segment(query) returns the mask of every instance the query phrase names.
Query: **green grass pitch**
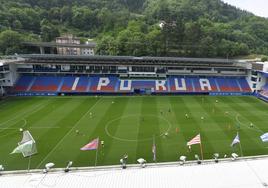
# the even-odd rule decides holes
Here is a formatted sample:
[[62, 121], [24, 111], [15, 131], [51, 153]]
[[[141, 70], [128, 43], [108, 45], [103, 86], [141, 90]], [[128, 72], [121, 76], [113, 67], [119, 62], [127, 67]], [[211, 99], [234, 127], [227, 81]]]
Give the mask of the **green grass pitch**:
[[[31, 132], [37, 143], [38, 154], [31, 157], [31, 169], [43, 168], [46, 163], [54, 162], [56, 167], [65, 167], [68, 160], [72, 160], [76, 167], [94, 166], [96, 151], [80, 151], [80, 148], [96, 137], [105, 142], [104, 147], [99, 147], [97, 165], [109, 165], [118, 164], [124, 154], [129, 154], [128, 163], [135, 163], [138, 158], [144, 158], [149, 162], [153, 162], [152, 145], [154, 136], [157, 150], [157, 162], [164, 162], [177, 161], [180, 155], [186, 155], [188, 160], [193, 159], [195, 154], [200, 154], [199, 145], [194, 145], [190, 152], [185, 143], [201, 132], [202, 145], [205, 159], [211, 159], [213, 154], [217, 152], [222, 158], [225, 153], [229, 156], [233, 152], [247, 156], [268, 154], [268, 143], [263, 143], [259, 138], [264, 132], [268, 132], [268, 104], [253, 97], [222, 97], [200, 96], [108, 96], [100, 97], [24, 97], [10, 98], [0, 102], [0, 164], [3, 164], [6, 170], [27, 169], [28, 159], [19, 154], [9, 154], [17, 145], [21, 138], [20, 128], [27, 129]], [[239, 146], [229, 147], [236, 134], [239, 130], [242, 151]], [[167, 131], [169, 135], [166, 137], [162, 135]], [[184, 117], [187, 113], [189, 118]], [[75, 130], [79, 130], [78, 135]]]

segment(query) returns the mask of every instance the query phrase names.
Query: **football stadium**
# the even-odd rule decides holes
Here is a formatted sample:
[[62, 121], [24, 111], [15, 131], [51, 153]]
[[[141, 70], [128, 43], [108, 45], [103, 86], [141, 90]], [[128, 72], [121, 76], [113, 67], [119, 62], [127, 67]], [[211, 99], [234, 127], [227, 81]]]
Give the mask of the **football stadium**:
[[0, 155], [1, 174], [36, 172], [49, 171], [65, 169], [74, 171], [89, 168], [91, 173], [100, 173], [97, 169], [121, 168], [125, 169], [137, 167], [169, 165], [187, 165], [212, 163], [222, 161], [224, 165], [233, 165], [231, 161], [250, 160], [254, 158], [263, 159], [268, 153], [268, 126], [268, 63], [221, 59], [192, 58], [109, 56], [86, 56], [32, 55], [18, 55], [0, 61], [0, 79], [2, 100], [0, 102], [0, 140], [1, 144]]

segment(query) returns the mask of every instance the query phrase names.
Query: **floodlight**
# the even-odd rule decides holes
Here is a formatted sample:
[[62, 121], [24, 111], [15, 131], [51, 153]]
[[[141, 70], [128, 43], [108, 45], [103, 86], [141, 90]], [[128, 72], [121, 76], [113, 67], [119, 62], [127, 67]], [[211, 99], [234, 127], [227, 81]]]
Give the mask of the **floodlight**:
[[214, 156], [215, 163], [218, 163], [219, 153], [214, 153], [213, 158]]
[[238, 158], [238, 154], [234, 153], [231, 154], [232, 158], [230, 158], [234, 161], [235, 160]]
[[142, 158], [140, 158], [136, 161], [139, 163], [142, 168], [145, 168], [146, 166], [146, 160]]
[[123, 158], [125, 160], [127, 160], [128, 159], [128, 155], [126, 153]]
[[197, 160], [197, 164], [201, 164], [201, 161], [198, 155], [196, 153], [195, 155], [195, 159]]
[[179, 160], [180, 158], [180, 165], [183, 165], [186, 161], [186, 156], [180, 156]]
[[51, 162], [49, 164], [48, 162], [45, 166], [45, 169], [42, 171], [45, 173], [47, 173], [55, 164]]
[[122, 169], [126, 169], [126, 160], [122, 159], [120, 159], [120, 162]]
[[69, 172], [70, 170], [71, 165], [72, 167], [73, 162], [71, 161], [69, 161], [64, 171], [65, 172]]

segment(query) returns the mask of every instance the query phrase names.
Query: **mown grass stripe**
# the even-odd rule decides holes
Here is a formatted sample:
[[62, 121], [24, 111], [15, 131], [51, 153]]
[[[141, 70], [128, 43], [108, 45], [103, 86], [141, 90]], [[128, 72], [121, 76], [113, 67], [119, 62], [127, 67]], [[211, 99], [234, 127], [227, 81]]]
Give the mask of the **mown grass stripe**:
[[[115, 161], [118, 162], [120, 153], [117, 149], [118, 145], [118, 140], [112, 138], [106, 134], [106, 126], [112, 120], [118, 119], [111, 124], [108, 125], [110, 125], [107, 129], [112, 136], [116, 136], [118, 131], [119, 128], [120, 130], [120, 126], [126, 126], [125, 124], [121, 124], [122, 120], [122, 119], [119, 118], [122, 117], [127, 107], [129, 102], [129, 98], [122, 99], [114, 98], [112, 102], [114, 102], [113, 103], [106, 112], [107, 119], [104, 120], [99, 123], [95, 130], [94, 129], [95, 134], [102, 133], [103, 137], [100, 139], [104, 141], [105, 144], [103, 149], [102, 146], [99, 151], [100, 154], [98, 159], [98, 163], [101, 164], [109, 165], [114, 163]], [[127, 143], [123, 143], [124, 145]]]
[[[92, 109], [93, 108], [94, 108], [101, 99], [101, 98], [98, 100], [94, 101], [94, 104], [89, 106], [88, 108], [87, 106], [87, 111], [86, 111], [81, 115], [77, 121], [69, 131], [65, 134], [64, 135], [57, 143], [48, 154], [46, 154], [44, 158], [42, 160], [37, 166], [36, 168], [40, 168], [42, 164], [44, 164], [46, 161], [50, 156], [61, 144], [64, 140], [66, 138], [74, 131], [79, 124], [81, 120], [87, 116]], [[56, 155], [60, 156], [59, 154]]]
[[[261, 141], [259, 137], [262, 134], [251, 130], [247, 128], [246, 129], [242, 126], [240, 124], [240, 128], [238, 132], [240, 133], [240, 138], [241, 144], [243, 147], [244, 155], [254, 155], [255, 153], [258, 155], [264, 154], [267, 153], [266, 149]], [[249, 126], [250, 126], [250, 122], [254, 122], [254, 118], [251, 118], [255, 116], [256, 117], [249, 108], [247, 109], [243, 108], [239, 102], [239, 100], [231, 98], [226, 98], [223, 100], [228, 101], [229, 99], [229, 102], [227, 104], [235, 110], [237, 114], [241, 114], [245, 119], [249, 120], [248, 125]], [[244, 109], [242, 110], [239, 109]], [[246, 146], [246, 150], [245, 148]]]
[[[118, 138], [112, 138], [112, 144], [108, 154], [105, 159], [106, 163], [104, 164], [111, 163], [112, 161], [116, 163], [117, 165], [119, 161], [126, 153], [129, 157], [128, 158], [128, 163], [135, 163], [136, 159], [136, 152], [137, 142], [135, 141], [137, 138], [137, 134], [138, 128], [135, 120], [140, 113], [141, 105], [141, 99], [133, 100], [133, 98], [131, 98], [127, 97], [123, 99], [128, 101], [126, 102], [128, 103], [125, 107], [121, 117], [119, 116], [117, 120], [118, 121], [113, 122], [110, 126], [114, 126], [114, 124], [118, 124], [119, 125], [114, 133], [114, 136]], [[125, 139], [123, 140], [117, 140], [119, 139]], [[108, 128], [111, 129], [111, 127]]]
[[[205, 111], [203, 109], [202, 105], [204, 104], [203, 97], [204, 96], [199, 97], [189, 98], [183, 99], [185, 103], [185, 107], [186, 105], [192, 113], [191, 113], [193, 117], [192, 116], [195, 125], [197, 126], [197, 131], [199, 132], [194, 132], [192, 133], [193, 135], [187, 142], [195, 136], [200, 133], [201, 137], [203, 152], [204, 159], [209, 158], [211, 158], [211, 153], [214, 153], [215, 151], [213, 145], [210, 143], [214, 141], [212, 140], [211, 142], [208, 138], [206, 130], [206, 125], [207, 123], [211, 123], [209, 118], [209, 114]], [[194, 159], [194, 155], [197, 154], [198, 154], [201, 159], [201, 156], [200, 145], [190, 147], [192, 148], [190, 153], [189, 156], [190, 159]], [[201, 117], [204, 117], [204, 120], [201, 119]], [[191, 105], [194, 104], [192, 109]], [[202, 104], [198, 103], [201, 101]]]
[[[140, 158], [144, 158], [144, 159], [152, 162], [152, 151], [153, 137], [155, 136], [159, 136], [154, 132], [158, 129], [159, 131], [159, 122], [157, 117], [158, 115], [157, 111], [159, 110], [157, 107], [155, 98], [147, 97], [143, 97], [141, 103], [141, 113], [139, 122], [138, 126], [138, 130], [137, 139], [140, 140], [145, 140], [137, 143], [136, 154], [136, 160]], [[160, 151], [157, 155], [160, 159], [161, 153], [160, 154], [161, 149], [161, 145], [159, 143], [159, 139], [157, 138], [156, 140], [160, 148], [159, 147]], [[150, 124], [147, 122], [150, 121]]]

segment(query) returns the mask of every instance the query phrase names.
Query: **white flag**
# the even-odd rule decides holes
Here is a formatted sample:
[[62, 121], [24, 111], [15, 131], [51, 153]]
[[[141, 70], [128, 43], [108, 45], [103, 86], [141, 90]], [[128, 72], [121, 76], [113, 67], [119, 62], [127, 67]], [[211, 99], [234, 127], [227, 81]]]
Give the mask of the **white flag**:
[[239, 134], [237, 132], [237, 134], [232, 143], [231, 142], [231, 146], [232, 148], [235, 144], [240, 143]]
[[266, 133], [261, 136], [260, 137], [263, 142], [268, 142], [268, 133]]
[[32, 140], [29, 141], [24, 143], [16, 147], [10, 154], [19, 153], [31, 153], [33, 147], [33, 143], [34, 144]]

